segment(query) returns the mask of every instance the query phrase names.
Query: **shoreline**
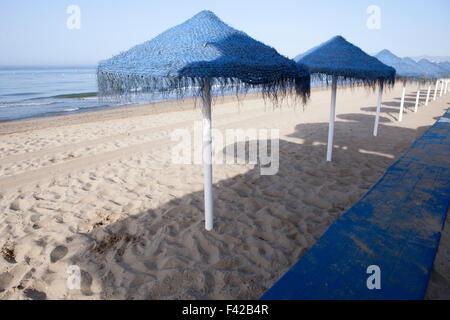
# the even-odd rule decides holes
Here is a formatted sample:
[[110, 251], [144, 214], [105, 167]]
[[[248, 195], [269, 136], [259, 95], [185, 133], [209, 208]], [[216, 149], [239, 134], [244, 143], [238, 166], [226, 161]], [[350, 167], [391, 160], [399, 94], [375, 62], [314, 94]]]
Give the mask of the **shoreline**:
[[[43, 129], [53, 127], [64, 126], [68, 123], [73, 124], [78, 124], [108, 120], [120, 119], [124, 117], [136, 117], [169, 112], [174, 112], [186, 110], [192, 110], [200, 107], [196, 98], [187, 98], [179, 100], [173, 100], [137, 105], [110, 107], [101, 110], [83, 111], [71, 114], [15, 120], [11, 120], [0, 122], [0, 136], [2, 135]], [[218, 96], [213, 99], [213, 107], [220, 107], [223, 103], [232, 102], [238, 103], [238, 98], [233, 94]], [[256, 99], [262, 98], [260, 93], [248, 93], [239, 96], [239, 100]], [[311, 93], [321, 91], [328, 90], [328, 86], [311, 88]]]
[[[173, 98], [154, 102], [138, 104], [110, 106], [108, 105], [101, 105], [79, 109], [74, 101], [73, 107], [78, 111], [65, 114], [51, 115], [52, 112], [42, 115], [17, 119], [0, 121], [0, 135], [14, 132], [14, 123], [18, 123], [17, 127], [22, 127], [40, 128], [39, 121], [45, 122], [45, 119], [54, 119], [58, 122], [61, 117], [73, 117], [73, 123], [81, 123], [78, 118], [83, 118], [83, 115], [90, 113], [104, 112], [107, 119], [114, 119], [114, 114], [119, 114], [123, 113], [127, 116], [134, 112], [140, 115], [145, 115], [158, 113], [192, 109], [192, 107], [183, 107], [187, 105], [195, 104], [195, 101], [200, 98], [188, 97], [181, 99], [177, 99]], [[250, 93], [239, 94], [239, 100], [234, 93], [220, 95], [213, 97], [213, 104], [217, 101], [222, 102], [226, 99], [235, 99], [236, 101], [246, 99], [249, 97], [260, 98], [262, 93], [256, 92], [248, 92]], [[98, 92], [86, 92], [82, 93], [73, 93], [44, 97], [41, 99], [58, 98], [66, 98], [70, 99], [80, 97], [89, 97], [87, 98], [97, 97]], [[311, 93], [330, 89], [331, 83], [322, 82], [320, 85], [311, 86]], [[361, 84], [338, 84], [339, 89], [349, 89], [362, 88]], [[141, 107], [152, 108], [158, 109], [152, 112], [144, 112], [136, 109]], [[134, 109], [130, 112], [112, 111], [117, 109]], [[3, 130], [2, 126], [11, 128], [11, 131]], [[371, 90], [368, 87], [363, 90]], [[87, 119], [92, 119], [92, 117], [87, 117]], [[36, 126], [33, 124], [36, 120]], [[20, 130], [28, 130], [26, 129], [17, 129]]]

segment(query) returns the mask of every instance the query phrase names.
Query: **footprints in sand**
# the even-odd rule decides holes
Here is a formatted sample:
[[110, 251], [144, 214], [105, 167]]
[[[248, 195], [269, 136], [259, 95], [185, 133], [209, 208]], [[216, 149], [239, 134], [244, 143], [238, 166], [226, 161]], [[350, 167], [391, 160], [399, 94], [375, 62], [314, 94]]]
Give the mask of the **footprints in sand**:
[[[0, 266], [2, 270], [0, 273], [0, 299], [20, 299], [43, 300], [54, 297], [59, 293], [61, 298], [71, 292], [75, 296], [85, 297], [93, 295], [93, 288], [98, 290], [90, 273], [80, 267], [80, 273], [79, 288], [68, 288], [67, 282], [69, 275], [67, 272], [69, 266], [73, 265], [77, 266], [77, 261], [70, 256], [69, 248], [65, 245], [56, 245], [50, 252], [47, 259], [37, 260], [37, 258], [42, 258], [42, 254], [49, 245], [43, 239], [35, 241], [37, 245], [41, 247], [41, 254], [34, 255], [29, 252], [16, 256], [16, 249], [13, 245], [3, 246], [1, 251]], [[51, 264], [41, 269], [45, 264], [46, 260]], [[66, 239], [69, 244], [74, 239]], [[19, 251], [24, 249], [22, 245]], [[6, 267], [3, 262], [7, 263]]]
[[[166, 123], [156, 118], [167, 119], [169, 115], [153, 115], [151, 121], [147, 121], [142, 118], [129, 118], [123, 120], [120, 127], [114, 127], [110, 122], [102, 123], [106, 130], [98, 130], [93, 126], [85, 125], [62, 127], [59, 133], [54, 131], [50, 135], [45, 130], [36, 132], [36, 137], [30, 139], [30, 133], [18, 133], [3, 137], [5, 141], [0, 141], [0, 149], [2, 153], [0, 157], [1, 164], [0, 169], [0, 177], [14, 176], [29, 171], [42, 169], [69, 162], [75, 159], [79, 160], [84, 158], [91, 157], [91, 162], [95, 161], [96, 155], [108, 155], [107, 158], [118, 158], [128, 153], [119, 150], [128, 149], [142, 150], [149, 147], [146, 145], [153, 142], [152, 149], [159, 148], [170, 143], [170, 134], [173, 130], [182, 128], [191, 130], [193, 121], [199, 121], [197, 112], [190, 111], [185, 114], [183, 121], [172, 119]], [[248, 111], [239, 115], [233, 113], [228, 109], [224, 109], [219, 113], [226, 114], [231, 113], [231, 117], [217, 119], [216, 124], [229, 123], [230, 119], [235, 120], [245, 118], [253, 118], [253, 113]], [[21, 143], [20, 137], [28, 141], [22, 143], [27, 147], [17, 148]], [[79, 127], [83, 127], [82, 131]]]
[[66, 246], [60, 245], [53, 249], [50, 255], [50, 259], [51, 263], [54, 263], [60, 260], [66, 256], [68, 252], [68, 248]]
[[17, 263], [16, 258], [15, 250], [14, 247], [6, 245], [5, 245], [1, 248], [0, 252], [4, 260], [5, 259], [7, 262], [12, 263]]
[[45, 300], [47, 296], [46, 295], [45, 293], [37, 290], [35, 289], [29, 288], [24, 290], [24, 295], [28, 298], [32, 299], [33, 300]]
[[4, 273], [0, 273], [0, 294], [6, 290], [10, 285], [14, 278], [14, 276], [9, 272], [2, 272]]
[[24, 199], [18, 198], [11, 203], [10, 208], [12, 210], [16, 211], [20, 211], [24, 212], [30, 207], [30, 203]]

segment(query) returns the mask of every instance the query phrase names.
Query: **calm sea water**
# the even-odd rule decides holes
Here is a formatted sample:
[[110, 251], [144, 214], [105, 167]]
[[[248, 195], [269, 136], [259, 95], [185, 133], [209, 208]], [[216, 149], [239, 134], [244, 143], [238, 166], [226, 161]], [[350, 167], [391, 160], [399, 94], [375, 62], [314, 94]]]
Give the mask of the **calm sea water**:
[[[101, 102], [97, 97], [96, 67], [0, 67], [0, 122], [37, 118], [85, 112], [145, 103], [159, 101], [176, 97], [164, 97], [155, 95], [131, 102]], [[318, 85], [312, 83], [313, 87]]]
[[96, 96], [97, 86], [95, 72], [95, 67], [23, 67], [19, 68], [9, 67], [0, 68], [0, 121], [8, 121], [67, 114], [85, 111], [89, 111], [108, 108], [107, 106], [100, 104]]

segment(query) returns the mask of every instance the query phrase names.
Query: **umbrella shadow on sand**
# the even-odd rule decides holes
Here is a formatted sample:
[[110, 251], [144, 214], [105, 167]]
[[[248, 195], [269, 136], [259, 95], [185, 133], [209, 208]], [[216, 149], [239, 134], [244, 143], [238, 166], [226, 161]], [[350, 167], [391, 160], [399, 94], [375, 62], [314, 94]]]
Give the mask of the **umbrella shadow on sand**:
[[[428, 93], [428, 86], [422, 86], [420, 89], [420, 95], [421, 99], [426, 97]], [[417, 94], [417, 91], [413, 91], [406, 94], [404, 95], [407, 97], [409, 97], [416, 98]], [[433, 97], [435, 91], [436, 90], [432, 89], [430, 91], [430, 97]], [[437, 92], [439, 93], [439, 89]]]
[[[386, 101], [382, 102], [382, 112], [386, 114], [387, 116], [393, 120], [398, 121], [400, 105], [401, 98], [395, 97], [397, 98], [392, 98], [397, 101]], [[405, 98], [404, 109], [404, 113], [407, 114], [409, 110], [409, 112], [414, 112], [415, 105], [416, 99], [416, 94], [411, 93], [404, 96], [408, 97], [409, 96], [413, 98]], [[421, 93], [419, 104], [419, 108], [424, 106], [426, 99], [427, 93], [425, 89], [425, 93]], [[361, 108], [361, 111], [368, 112], [376, 112], [376, 106], [372, 106], [370, 107], [365, 107]], [[429, 101], [430, 103], [433, 99], [434, 95], [434, 90], [430, 90]]]
[[[287, 140], [279, 140], [279, 171], [274, 175], [262, 176], [259, 165], [250, 166], [247, 172], [214, 183], [215, 228], [212, 232], [204, 231], [203, 190], [177, 197], [155, 208], [146, 210], [111, 223], [107, 217], [93, 224], [92, 230], [80, 235], [86, 242], [76, 253], [70, 255], [70, 263], [81, 268], [81, 295], [87, 298], [95, 293], [101, 298], [152, 299], [257, 299], [313, 245], [333, 221], [346, 211], [380, 179], [385, 171], [428, 127], [422, 127], [417, 130], [392, 126], [388, 118], [381, 116], [378, 137], [372, 137], [373, 115], [345, 114], [338, 116], [335, 125], [335, 145], [332, 162], [325, 162], [328, 123], [299, 124]], [[202, 182], [201, 170], [199, 166], [197, 181]], [[214, 171], [223, 170], [222, 165], [214, 165]], [[393, 145], [389, 140], [396, 136], [397, 145]]]
[[[381, 112], [385, 114], [387, 116], [393, 121], [398, 121], [400, 107], [400, 103], [398, 102], [388, 101], [390, 102], [384, 102], [382, 103]], [[412, 113], [414, 109], [414, 105], [405, 102], [404, 107], [404, 114], [408, 114], [408, 111]], [[360, 109], [361, 111], [368, 112], [376, 112], [377, 107], [376, 106], [373, 106], [369, 107], [364, 107]]]

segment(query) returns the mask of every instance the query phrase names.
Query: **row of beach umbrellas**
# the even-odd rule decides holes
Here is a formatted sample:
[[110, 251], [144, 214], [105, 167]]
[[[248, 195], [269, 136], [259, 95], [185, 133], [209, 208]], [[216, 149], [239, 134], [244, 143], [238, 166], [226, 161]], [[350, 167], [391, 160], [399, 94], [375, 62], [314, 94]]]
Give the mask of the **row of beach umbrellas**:
[[[291, 93], [305, 104], [310, 96], [311, 74], [331, 83], [332, 92], [327, 153], [327, 160], [331, 162], [334, 131], [334, 123], [336, 103], [336, 92], [338, 83], [379, 87], [379, 96], [375, 121], [374, 135], [376, 136], [383, 89], [394, 85], [396, 78], [400, 78], [406, 81], [428, 81], [440, 79], [450, 74], [450, 70], [444, 74], [410, 75], [407, 67], [405, 72], [397, 70], [395, 65], [369, 55], [340, 36], [335, 37], [328, 41], [291, 60], [279, 54], [276, 50], [225, 24], [212, 11], [202, 11], [189, 20], [164, 32], [155, 38], [99, 63], [97, 75], [100, 96], [128, 96], [139, 88], [140, 92], [176, 93], [178, 98], [189, 96], [201, 97], [203, 121], [203, 145], [205, 230], [213, 230], [212, 142], [211, 133], [211, 98], [213, 90], [244, 92], [255, 89], [262, 93], [263, 97], [275, 102]], [[432, 70], [423, 65], [424, 70]]]
[[395, 55], [390, 51], [385, 49], [378, 53], [375, 57], [387, 65], [394, 67], [396, 70], [396, 75], [397, 79], [403, 82], [402, 94], [401, 98], [398, 121], [402, 121], [404, 111], [404, 107], [406, 84], [409, 82], [417, 83], [418, 87], [416, 97], [414, 112], [417, 112], [420, 100], [421, 85], [428, 83], [427, 97], [426, 98], [425, 106], [427, 106], [429, 102], [431, 90], [431, 83], [435, 81], [435, 87], [433, 100], [436, 100], [439, 84], [441, 84], [440, 96], [442, 96], [444, 87], [445, 84], [445, 93], [447, 90], [449, 79], [447, 78], [450, 73], [450, 62], [442, 62], [438, 64], [433, 63], [426, 59], [423, 59], [417, 62], [410, 58], [401, 58]]

